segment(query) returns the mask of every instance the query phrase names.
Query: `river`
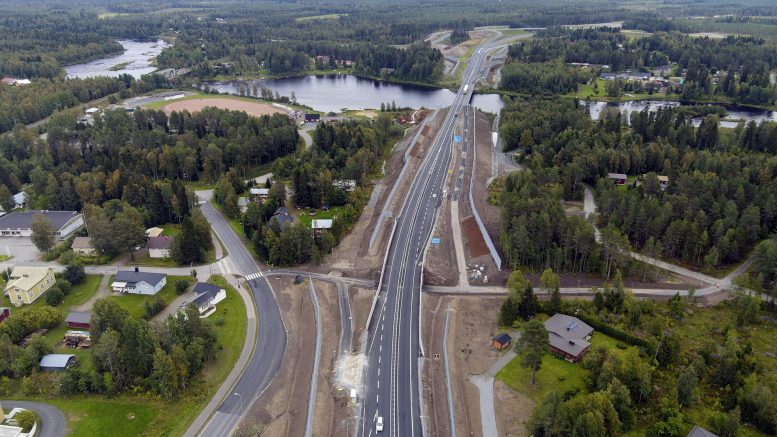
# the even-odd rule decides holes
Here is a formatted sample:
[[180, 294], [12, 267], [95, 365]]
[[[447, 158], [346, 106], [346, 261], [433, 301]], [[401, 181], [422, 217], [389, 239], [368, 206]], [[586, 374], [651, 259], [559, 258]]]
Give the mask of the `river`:
[[[324, 112], [339, 112], [345, 108], [353, 110], [362, 109], [378, 109], [382, 103], [389, 104], [394, 102], [398, 107], [425, 108], [433, 109], [450, 106], [456, 94], [447, 89], [442, 89], [403, 84], [397, 84], [349, 75], [337, 75], [315, 76], [307, 76], [277, 79], [268, 79], [244, 81], [240, 80], [215, 82], [210, 82], [203, 84], [222, 93], [238, 94], [241, 85], [250, 93], [255, 83], [259, 87], [266, 87], [283, 96], [290, 96], [294, 93], [299, 103]], [[495, 94], [475, 94], [473, 98], [472, 105], [486, 112], [498, 113], [503, 104], [500, 96]]]
[[[126, 73], [131, 75], [137, 79], [142, 75], [150, 73], [157, 69], [152, 63], [153, 59], [165, 48], [170, 45], [161, 39], [156, 41], [149, 41], [145, 42], [128, 40], [117, 40], [125, 49], [123, 54], [65, 67], [66, 78], [83, 78], [101, 76], [117, 77], [121, 74]], [[124, 63], [128, 64], [120, 70], [110, 71], [111, 67]]]

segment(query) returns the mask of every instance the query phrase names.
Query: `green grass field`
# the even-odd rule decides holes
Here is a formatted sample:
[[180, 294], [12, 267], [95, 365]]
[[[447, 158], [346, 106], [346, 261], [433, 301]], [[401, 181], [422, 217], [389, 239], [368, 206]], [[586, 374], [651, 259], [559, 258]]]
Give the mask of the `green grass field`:
[[311, 227], [313, 219], [332, 219], [338, 215], [344, 208], [344, 206], [337, 207], [332, 207], [327, 211], [317, 210], [315, 216], [310, 216], [306, 210], [300, 210], [297, 216], [298, 221], [303, 224], [309, 228]]
[[108, 299], [114, 299], [120, 306], [128, 311], [130, 315], [136, 318], [141, 318], [145, 310], [145, 301], [152, 302], [158, 297], [162, 299], [166, 304], [170, 304], [177, 296], [175, 289], [175, 280], [184, 279], [194, 282], [190, 276], [167, 276], [167, 283], [155, 296], [145, 295], [127, 294], [119, 296], [109, 296]]

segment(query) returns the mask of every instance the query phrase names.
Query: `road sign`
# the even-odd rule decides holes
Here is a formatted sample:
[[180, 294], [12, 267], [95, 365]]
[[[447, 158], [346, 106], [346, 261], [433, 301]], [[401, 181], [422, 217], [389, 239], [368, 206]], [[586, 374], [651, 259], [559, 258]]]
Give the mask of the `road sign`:
[[460, 143], [462, 140], [461, 136], [457, 135], [454, 135], [454, 140], [455, 142]]
[[440, 244], [440, 240], [441, 241], [439, 237], [434, 237], [431, 239], [431, 243], [434, 244]]

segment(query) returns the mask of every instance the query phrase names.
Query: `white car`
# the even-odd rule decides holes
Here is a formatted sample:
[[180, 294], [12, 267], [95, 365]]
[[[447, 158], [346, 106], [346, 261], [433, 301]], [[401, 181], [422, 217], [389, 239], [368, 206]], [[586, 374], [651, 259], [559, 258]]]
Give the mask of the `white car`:
[[383, 418], [384, 417], [380, 416], [377, 418], [376, 425], [376, 432], [382, 432], [384, 427], [383, 422]]

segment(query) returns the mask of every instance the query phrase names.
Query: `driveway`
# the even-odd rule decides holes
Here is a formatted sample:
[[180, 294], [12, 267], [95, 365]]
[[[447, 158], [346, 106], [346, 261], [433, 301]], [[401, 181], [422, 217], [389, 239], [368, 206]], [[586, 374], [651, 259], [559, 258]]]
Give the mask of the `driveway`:
[[9, 410], [17, 407], [36, 411], [40, 417], [40, 420], [37, 437], [64, 437], [67, 433], [67, 425], [65, 417], [61, 410], [53, 406], [46, 404], [24, 401], [11, 401], [3, 400], [1, 402], [5, 410]]

